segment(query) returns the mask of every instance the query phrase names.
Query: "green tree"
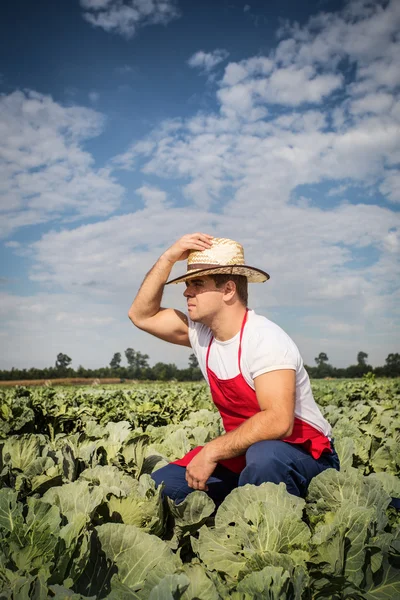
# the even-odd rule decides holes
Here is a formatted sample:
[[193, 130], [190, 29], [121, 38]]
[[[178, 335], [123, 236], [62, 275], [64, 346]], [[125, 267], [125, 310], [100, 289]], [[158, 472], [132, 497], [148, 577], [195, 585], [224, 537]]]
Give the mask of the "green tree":
[[357, 355], [357, 364], [361, 366], [366, 366], [366, 361], [368, 357], [368, 354], [362, 351], [359, 351]]
[[328, 357], [325, 352], [321, 352], [315, 359], [317, 366], [313, 371], [313, 376], [317, 378], [332, 377], [334, 374], [334, 369], [328, 362]]
[[68, 355], [61, 353], [57, 354], [57, 359], [55, 365], [57, 369], [66, 369], [71, 364], [72, 360]]
[[167, 364], [159, 362], [160, 363], [156, 363], [152, 369], [154, 377], [157, 380], [163, 381], [170, 380], [177, 377], [178, 374], [178, 370], [175, 364]]
[[390, 353], [385, 360], [385, 374], [390, 377], [400, 376], [400, 353]]
[[322, 352], [314, 359], [317, 364], [318, 367], [322, 366], [323, 364], [328, 362], [328, 359], [329, 361], [327, 354], [324, 352]]
[[148, 360], [149, 359], [149, 355], [140, 353], [141, 352], [137, 352], [136, 360], [137, 362], [137, 368], [142, 369], [148, 368], [149, 367]]
[[113, 369], [119, 368], [121, 365], [121, 353], [115, 353], [113, 356], [113, 357], [110, 362], [110, 367]]
[[131, 348], [127, 348], [125, 351], [125, 356], [129, 367], [134, 368], [135, 366], [136, 355], [136, 351], [135, 350]]
[[199, 366], [199, 364], [196, 356], [193, 352], [189, 357], [189, 367], [192, 368], [198, 368]]
[[125, 355], [130, 369], [136, 371], [144, 369], [149, 368], [148, 360], [150, 355], [143, 354], [139, 351], [135, 351], [132, 347], [125, 350]]

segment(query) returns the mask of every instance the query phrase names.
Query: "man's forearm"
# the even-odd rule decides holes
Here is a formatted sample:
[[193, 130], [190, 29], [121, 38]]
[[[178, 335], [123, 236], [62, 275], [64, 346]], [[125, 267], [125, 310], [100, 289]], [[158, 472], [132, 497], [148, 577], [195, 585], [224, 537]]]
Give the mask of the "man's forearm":
[[152, 317], [159, 312], [165, 283], [169, 276], [174, 263], [169, 260], [165, 254], [163, 254], [148, 273], [145, 278], [133, 302], [128, 314], [133, 323], [137, 323], [141, 321]]
[[238, 456], [244, 454], [251, 445], [257, 442], [265, 440], [281, 439], [290, 435], [292, 428], [292, 423], [286, 422], [270, 411], [264, 410], [251, 417], [236, 429], [217, 438], [206, 444], [204, 451], [210, 459], [217, 462]]

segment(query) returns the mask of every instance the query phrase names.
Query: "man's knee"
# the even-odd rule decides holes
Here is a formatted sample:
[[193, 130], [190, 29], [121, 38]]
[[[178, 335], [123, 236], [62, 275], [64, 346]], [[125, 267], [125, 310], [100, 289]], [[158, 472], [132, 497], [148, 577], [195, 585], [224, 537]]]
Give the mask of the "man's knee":
[[187, 483], [185, 477], [185, 468], [178, 465], [169, 464], [152, 473], [151, 476], [157, 487], [161, 484], [164, 484], [163, 492], [163, 496], [167, 496], [174, 500], [182, 501], [189, 491], [187, 487]]
[[239, 485], [244, 485], [248, 483], [258, 485], [266, 481], [277, 483], [286, 480], [288, 465], [282, 458], [281, 453], [283, 443], [278, 440], [269, 440], [256, 443], [249, 447], [246, 453], [246, 466], [240, 477]]
[[263, 463], [266, 461], [273, 461], [279, 458], [280, 453], [281, 455], [283, 442], [279, 440], [266, 440], [264, 441], [256, 442], [249, 447], [246, 453], [246, 464], [254, 464]]

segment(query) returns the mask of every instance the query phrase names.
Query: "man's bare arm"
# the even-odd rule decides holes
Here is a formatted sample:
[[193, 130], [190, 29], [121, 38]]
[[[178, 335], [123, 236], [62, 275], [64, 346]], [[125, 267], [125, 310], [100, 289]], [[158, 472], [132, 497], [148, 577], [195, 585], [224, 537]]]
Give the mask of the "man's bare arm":
[[186, 468], [186, 479], [190, 488], [207, 491], [207, 481], [213, 472], [218, 462], [244, 454], [249, 447], [257, 442], [265, 440], [281, 439], [289, 436], [293, 430], [295, 401], [296, 375], [294, 370], [286, 369], [271, 372], [261, 375], [254, 380], [257, 398], [260, 405], [261, 411], [247, 420], [236, 429], [217, 438], [208, 443], [204, 447], [192, 460]]
[[146, 276], [129, 310], [128, 315], [133, 324], [139, 328], [159, 338], [179, 345], [190, 346], [188, 331], [187, 319], [183, 312], [172, 309], [165, 309], [161, 307], [161, 303], [164, 287], [173, 266], [177, 261], [186, 259], [190, 250], [203, 250], [211, 247], [212, 236], [200, 233], [185, 235], [172, 245], [159, 259]]

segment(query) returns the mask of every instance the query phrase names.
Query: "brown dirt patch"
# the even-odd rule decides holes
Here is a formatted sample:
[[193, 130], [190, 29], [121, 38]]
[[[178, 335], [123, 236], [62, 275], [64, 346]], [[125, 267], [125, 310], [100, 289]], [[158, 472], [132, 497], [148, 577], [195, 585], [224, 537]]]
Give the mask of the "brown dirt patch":
[[[54, 386], [59, 385], [64, 386], [68, 385], [75, 386], [87, 385], [91, 386], [95, 385], [114, 384], [122, 383], [120, 378], [105, 378], [101, 379], [87, 378], [60, 378], [60, 379], [26, 380], [4, 381], [0, 381], [0, 387], [21, 386]], [[124, 383], [129, 383], [136, 384], [137, 380], [124, 380]]]

